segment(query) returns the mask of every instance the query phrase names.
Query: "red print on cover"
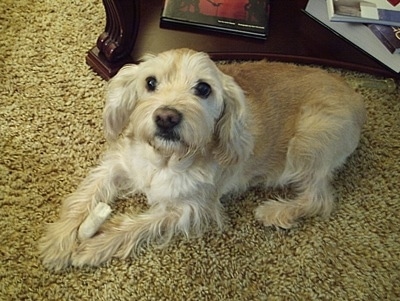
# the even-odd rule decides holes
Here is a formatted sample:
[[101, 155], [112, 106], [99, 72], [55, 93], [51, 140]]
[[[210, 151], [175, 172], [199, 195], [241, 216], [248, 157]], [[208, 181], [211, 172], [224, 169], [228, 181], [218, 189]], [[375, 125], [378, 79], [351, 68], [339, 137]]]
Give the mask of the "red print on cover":
[[394, 6], [398, 5], [400, 2], [400, 0], [387, 0], [388, 2]]

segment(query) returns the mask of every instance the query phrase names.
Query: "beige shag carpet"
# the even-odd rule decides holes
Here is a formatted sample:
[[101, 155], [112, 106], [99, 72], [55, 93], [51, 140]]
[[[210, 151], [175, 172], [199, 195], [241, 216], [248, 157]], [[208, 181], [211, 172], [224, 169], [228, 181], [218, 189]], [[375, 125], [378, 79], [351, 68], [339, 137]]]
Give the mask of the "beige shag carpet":
[[[229, 220], [223, 233], [212, 229], [202, 237], [189, 240], [178, 238], [166, 249], [149, 248], [136, 259], [114, 260], [98, 268], [69, 269], [57, 274], [45, 270], [38, 259], [37, 242], [43, 231], [43, 225], [56, 219], [60, 201], [73, 190], [96, 162], [105, 146], [101, 118], [105, 82], [85, 65], [85, 52], [91, 48], [104, 26], [104, 11], [100, 0], [71, 1], [63, 0], [1, 0], [0, 6], [0, 207], [0, 300], [272, 300], [400, 300], [400, 92], [361, 87], [360, 92], [364, 95], [369, 117], [359, 148], [336, 178], [335, 185], [338, 192], [338, 211], [327, 221], [312, 219], [303, 222], [298, 228], [285, 233], [263, 227], [253, 220], [253, 211], [257, 204], [268, 198], [272, 192], [253, 189], [241, 197], [226, 202], [226, 210]], [[357, 84], [376, 78], [366, 75], [336, 70], [331, 70], [342, 74], [350, 81]], [[122, 209], [143, 206], [143, 197], [129, 201]]]

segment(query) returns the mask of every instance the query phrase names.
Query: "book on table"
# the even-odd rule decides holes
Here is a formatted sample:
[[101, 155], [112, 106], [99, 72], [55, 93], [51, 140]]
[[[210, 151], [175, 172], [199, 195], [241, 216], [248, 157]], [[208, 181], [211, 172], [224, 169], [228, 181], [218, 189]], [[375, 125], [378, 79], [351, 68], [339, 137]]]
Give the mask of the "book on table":
[[396, 26], [400, 26], [400, 0], [367, 0], [363, 1], [357, 0], [327, 0], [327, 9], [330, 22], [331, 21], [347, 22], [366, 23]]
[[330, 22], [327, 11], [327, 0], [309, 0], [305, 9], [306, 13], [318, 22], [339, 36], [348, 41], [362, 51], [366, 53], [397, 73], [400, 73], [400, 55], [398, 54], [391, 53], [375, 35], [365, 24], [359, 23], [337, 22]]
[[376, 24], [369, 24], [367, 25], [377, 37], [383, 44], [391, 53], [400, 54], [400, 27], [389, 26]]
[[261, 39], [266, 39], [268, 34], [269, 8], [269, 0], [165, 0], [164, 6], [160, 20], [160, 27], [167, 28], [189, 30], [207, 30], [256, 38]]

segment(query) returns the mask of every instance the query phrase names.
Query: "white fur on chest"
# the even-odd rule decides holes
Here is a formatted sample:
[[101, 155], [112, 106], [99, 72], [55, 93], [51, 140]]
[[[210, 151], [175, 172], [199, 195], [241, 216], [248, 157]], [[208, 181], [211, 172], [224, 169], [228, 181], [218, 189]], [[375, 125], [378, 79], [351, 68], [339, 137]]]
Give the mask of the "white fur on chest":
[[182, 159], [172, 156], [167, 158], [158, 153], [149, 145], [141, 143], [133, 143], [125, 148], [126, 154], [122, 157], [133, 185], [137, 190], [146, 194], [149, 204], [162, 203], [186, 202], [191, 200], [210, 197], [212, 193], [215, 194], [215, 177], [217, 177], [218, 165], [212, 160], [206, 160], [200, 157], [186, 157]]

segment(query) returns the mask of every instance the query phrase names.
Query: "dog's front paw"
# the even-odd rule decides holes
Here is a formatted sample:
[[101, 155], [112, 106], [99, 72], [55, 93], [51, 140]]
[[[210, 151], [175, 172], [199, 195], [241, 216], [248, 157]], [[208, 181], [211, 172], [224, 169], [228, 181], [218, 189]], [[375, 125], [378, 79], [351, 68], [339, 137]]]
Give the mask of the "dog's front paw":
[[266, 226], [274, 226], [278, 228], [285, 229], [290, 229], [296, 225], [296, 214], [293, 213], [293, 209], [291, 204], [274, 201], [270, 201], [261, 205], [256, 209], [255, 214], [256, 219], [262, 223]]
[[71, 255], [77, 245], [77, 227], [72, 227], [61, 222], [56, 222], [48, 225], [45, 235], [41, 238], [39, 242], [39, 246], [40, 256], [43, 262], [44, 266], [51, 270], [59, 271], [60, 270], [67, 267], [70, 263]]
[[103, 263], [107, 261], [113, 257], [117, 251], [120, 245], [118, 242], [113, 240], [107, 233], [106, 231], [91, 238], [82, 241], [72, 255], [71, 260], [71, 264], [77, 267], [81, 267], [85, 265], [92, 266], [98, 266]]

